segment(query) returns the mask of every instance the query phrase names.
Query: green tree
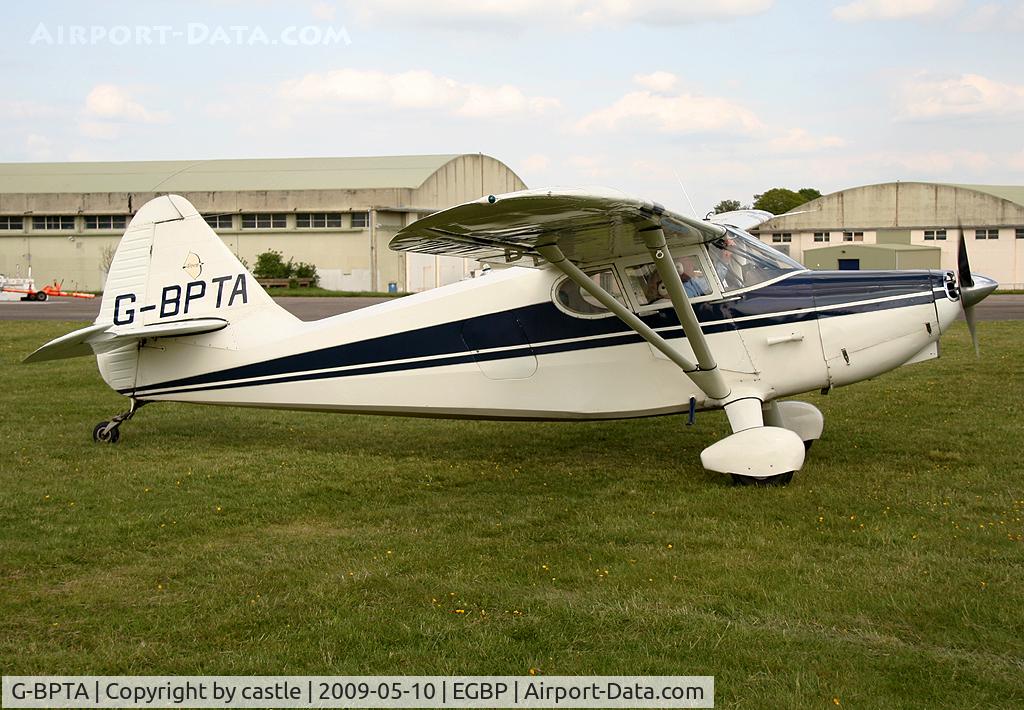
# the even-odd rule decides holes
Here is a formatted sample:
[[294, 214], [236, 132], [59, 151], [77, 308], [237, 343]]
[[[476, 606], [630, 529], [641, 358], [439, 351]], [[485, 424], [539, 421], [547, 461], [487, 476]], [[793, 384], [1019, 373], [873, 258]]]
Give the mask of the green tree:
[[724, 199], [715, 206], [713, 210], [715, 214], [719, 214], [732, 211], [743, 209], [739, 200], [728, 199]]
[[290, 275], [297, 278], [311, 278], [311, 286], [318, 286], [319, 278], [316, 267], [314, 264], [303, 262], [297, 262], [294, 266], [293, 273]]
[[252, 274], [258, 278], [289, 278], [293, 274], [294, 267], [291, 258], [286, 263], [283, 259], [281, 252], [273, 250], [268, 251], [258, 254]]
[[256, 264], [252, 271], [258, 279], [307, 278], [311, 279], [311, 286], [317, 286], [319, 279], [315, 264], [303, 262], [296, 262], [291, 258], [285, 261], [281, 252], [274, 250], [269, 250], [257, 255]]
[[804, 203], [821, 196], [818, 190], [811, 188], [803, 188], [798, 192], [785, 188], [772, 188], [761, 194], [754, 195], [754, 208], [768, 211], [774, 214], [781, 214], [787, 212]]

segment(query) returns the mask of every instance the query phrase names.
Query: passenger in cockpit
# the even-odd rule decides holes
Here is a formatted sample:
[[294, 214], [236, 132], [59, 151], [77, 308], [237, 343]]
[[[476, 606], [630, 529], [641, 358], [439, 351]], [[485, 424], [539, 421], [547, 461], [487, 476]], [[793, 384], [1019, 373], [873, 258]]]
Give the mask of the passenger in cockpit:
[[[692, 298], [711, 293], [706, 278], [701, 274], [692, 257], [683, 257], [675, 261], [676, 269], [680, 276], [686, 295]], [[660, 276], [657, 271], [653, 271], [650, 276], [645, 291], [645, 296], [648, 303], [654, 303], [669, 300], [669, 294]]]

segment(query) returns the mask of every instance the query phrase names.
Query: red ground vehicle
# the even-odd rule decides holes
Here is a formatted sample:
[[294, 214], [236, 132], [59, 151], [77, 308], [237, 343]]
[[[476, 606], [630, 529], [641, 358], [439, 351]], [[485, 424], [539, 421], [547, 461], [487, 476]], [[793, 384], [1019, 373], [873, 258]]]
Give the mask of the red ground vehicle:
[[95, 298], [95, 294], [63, 290], [63, 281], [45, 285], [40, 291], [36, 289], [34, 281], [31, 277], [27, 278], [16, 278], [10, 279], [0, 275], [0, 292], [16, 294], [23, 294], [19, 300], [24, 301], [45, 301], [50, 297], [65, 297], [90, 299]]

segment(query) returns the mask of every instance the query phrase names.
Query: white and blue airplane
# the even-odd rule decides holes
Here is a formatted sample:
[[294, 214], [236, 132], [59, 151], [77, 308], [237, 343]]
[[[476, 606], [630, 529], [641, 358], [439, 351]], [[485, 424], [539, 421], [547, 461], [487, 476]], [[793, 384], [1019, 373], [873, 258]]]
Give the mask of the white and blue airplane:
[[788, 483], [823, 430], [823, 416], [813, 405], [784, 398], [857, 382], [904, 365], [938, 357], [938, 339], [964, 309], [974, 334], [971, 308], [997, 287], [995, 281], [971, 274], [962, 240], [958, 271], [812, 272], [743, 231], [772, 215], [743, 210], [698, 221], [614, 191], [561, 189], [492, 195], [430, 215], [402, 229], [391, 242], [392, 249], [473, 258], [493, 265], [485, 276], [313, 322], [298, 321], [269, 297], [187, 200], [172, 194], [147, 202], [131, 220], [112, 262], [96, 323], [48, 343], [25, 359], [30, 362], [94, 354], [106, 384], [130, 399], [130, 409], [94, 427], [95, 441], [117, 443], [121, 426], [144, 404], [161, 401], [374, 414], [524, 420], [593, 420], [677, 414], [724, 408], [733, 433], [702, 451], [702, 465], [742, 483]]

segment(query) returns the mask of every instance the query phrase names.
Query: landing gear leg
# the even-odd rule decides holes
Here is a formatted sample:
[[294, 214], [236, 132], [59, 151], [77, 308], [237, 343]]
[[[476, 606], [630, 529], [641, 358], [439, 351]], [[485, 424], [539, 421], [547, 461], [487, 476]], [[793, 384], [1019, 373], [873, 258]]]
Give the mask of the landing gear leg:
[[764, 420], [767, 425], [786, 428], [796, 433], [804, 443], [805, 450], [809, 451], [813, 443], [822, 436], [824, 424], [823, 415], [818, 409], [809, 403], [797, 401], [772, 401], [763, 405]]
[[93, 430], [93, 440], [98, 443], [105, 443], [114, 444], [118, 442], [120, 437], [119, 428], [122, 423], [132, 418], [138, 410], [148, 402], [133, 398], [129, 401], [131, 402], [130, 409], [126, 412], [116, 415], [109, 421], [103, 421], [97, 424]]

